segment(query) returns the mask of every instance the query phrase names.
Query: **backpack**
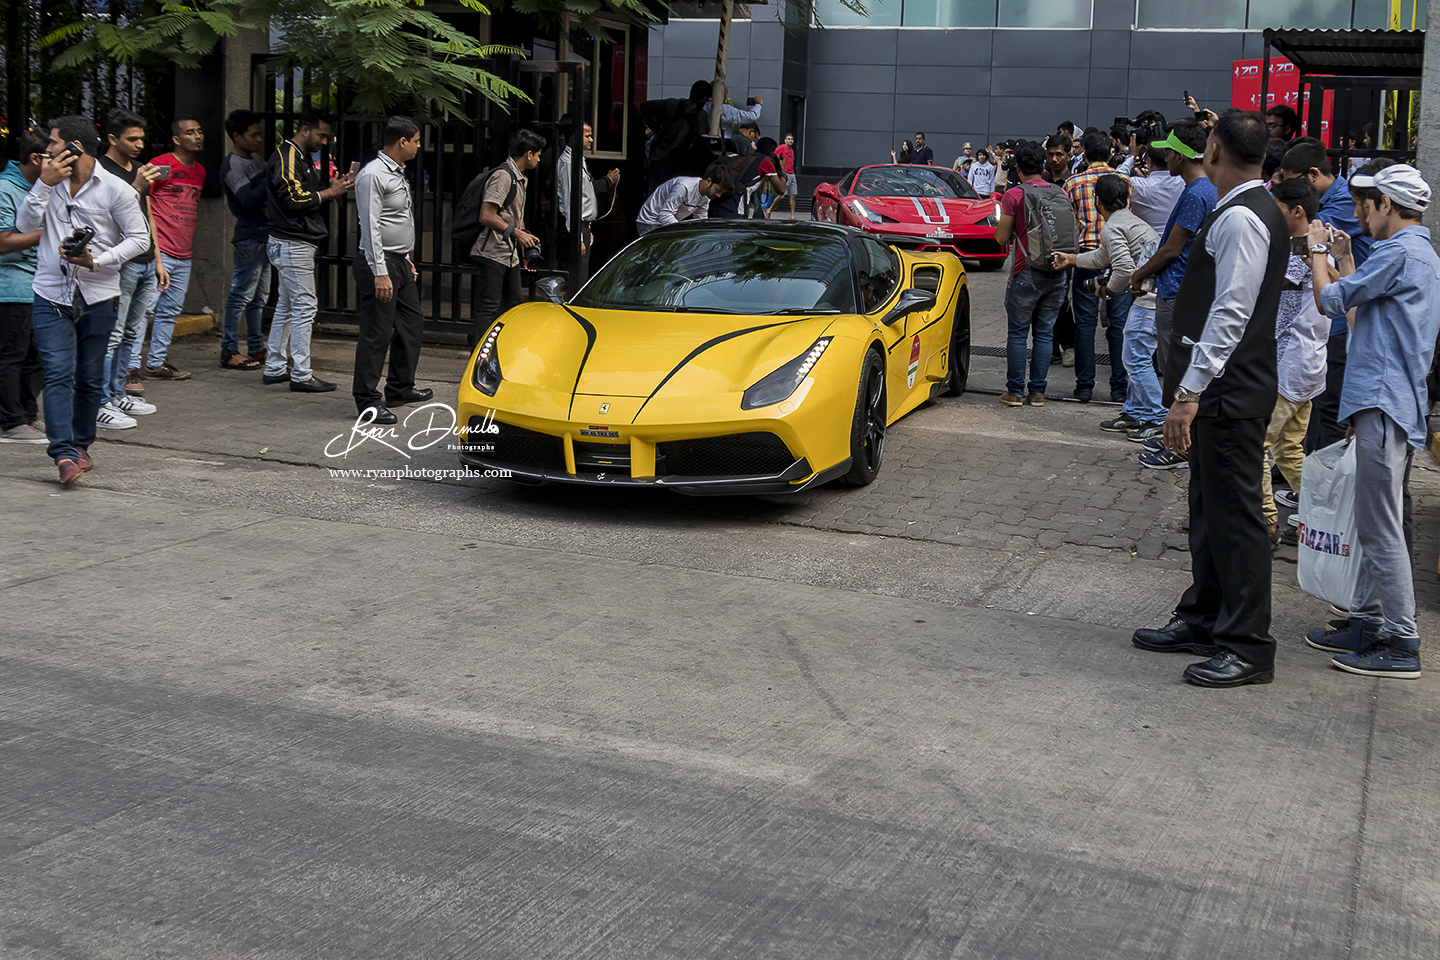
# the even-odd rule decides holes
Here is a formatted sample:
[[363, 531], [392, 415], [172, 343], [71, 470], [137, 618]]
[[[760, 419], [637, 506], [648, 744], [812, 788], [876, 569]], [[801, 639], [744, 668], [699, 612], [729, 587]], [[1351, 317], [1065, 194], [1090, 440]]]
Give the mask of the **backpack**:
[[1057, 186], [1049, 185], [1043, 188], [1022, 184], [1026, 230], [1025, 255], [1027, 267], [1043, 272], [1054, 272], [1050, 265], [1052, 253], [1059, 252], [1074, 254], [1078, 252], [1078, 231], [1074, 211], [1067, 193]]
[[514, 201], [518, 188], [518, 182], [505, 165], [500, 164], [481, 171], [466, 187], [455, 209], [451, 230], [453, 249], [457, 258], [468, 258], [471, 250], [485, 228], [480, 221], [480, 212], [486, 184], [491, 176], [499, 171], [504, 171], [512, 180], [502, 207], [510, 205]]

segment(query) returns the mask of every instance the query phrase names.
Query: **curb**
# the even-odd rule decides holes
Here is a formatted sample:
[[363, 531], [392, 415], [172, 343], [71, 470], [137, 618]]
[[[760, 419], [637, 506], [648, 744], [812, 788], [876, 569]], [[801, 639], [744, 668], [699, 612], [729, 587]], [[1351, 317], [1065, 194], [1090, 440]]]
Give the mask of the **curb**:
[[175, 319], [173, 337], [179, 337], [209, 332], [215, 327], [215, 317], [210, 314], [200, 314], [188, 315], [182, 314]]

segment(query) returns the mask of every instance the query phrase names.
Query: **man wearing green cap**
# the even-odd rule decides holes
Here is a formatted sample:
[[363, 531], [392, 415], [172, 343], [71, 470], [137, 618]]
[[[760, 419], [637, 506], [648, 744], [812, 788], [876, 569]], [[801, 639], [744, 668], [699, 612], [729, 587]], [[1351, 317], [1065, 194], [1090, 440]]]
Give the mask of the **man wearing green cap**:
[[[1132, 275], [1132, 293], [1143, 295], [1142, 282], [1155, 276], [1157, 301], [1155, 317], [1157, 342], [1157, 358], [1162, 370], [1167, 365], [1175, 301], [1185, 270], [1194, 235], [1217, 204], [1219, 199], [1214, 186], [1204, 174], [1203, 153], [1208, 134], [1195, 120], [1178, 120], [1172, 127], [1166, 139], [1152, 143], [1153, 147], [1166, 149], [1168, 167], [1172, 174], [1184, 179], [1185, 185], [1168, 220], [1157, 253]], [[1147, 450], [1139, 456], [1143, 466], [1158, 469], [1171, 469], [1188, 466], [1188, 461], [1183, 454], [1163, 448], [1158, 450]]]

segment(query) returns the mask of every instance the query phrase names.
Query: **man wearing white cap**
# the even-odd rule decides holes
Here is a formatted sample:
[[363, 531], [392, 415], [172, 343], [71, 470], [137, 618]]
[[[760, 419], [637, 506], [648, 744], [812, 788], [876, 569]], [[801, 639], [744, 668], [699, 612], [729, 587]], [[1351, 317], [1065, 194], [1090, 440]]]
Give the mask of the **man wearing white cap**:
[[1376, 242], [1361, 267], [1356, 269], [1349, 236], [1313, 221], [1309, 238], [1316, 302], [1331, 317], [1355, 309], [1338, 417], [1351, 420], [1356, 448], [1355, 536], [1361, 553], [1361, 571], [1346, 627], [1308, 635], [1309, 645], [1336, 653], [1332, 662], [1342, 670], [1360, 675], [1412, 679], [1420, 677], [1419, 645], [1410, 554], [1403, 533], [1403, 483], [1413, 448], [1425, 448], [1428, 400], [1425, 379], [1431, 364], [1440, 322], [1440, 261], [1420, 220], [1432, 191], [1413, 166], [1397, 164], [1351, 180], [1358, 216]]

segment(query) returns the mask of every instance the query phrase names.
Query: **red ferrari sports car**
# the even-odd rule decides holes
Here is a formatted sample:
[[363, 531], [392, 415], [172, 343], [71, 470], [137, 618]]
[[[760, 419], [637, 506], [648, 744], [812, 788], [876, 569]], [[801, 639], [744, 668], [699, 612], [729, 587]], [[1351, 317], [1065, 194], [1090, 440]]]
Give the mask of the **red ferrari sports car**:
[[950, 252], [964, 259], [979, 261], [984, 266], [999, 267], [1009, 251], [995, 241], [995, 228], [999, 214], [998, 194], [980, 197], [967, 180], [949, 168], [921, 165], [884, 164], [859, 168], [835, 184], [821, 184], [813, 194], [813, 219], [853, 226], [882, 238], [886, 242], [925, 252]]

